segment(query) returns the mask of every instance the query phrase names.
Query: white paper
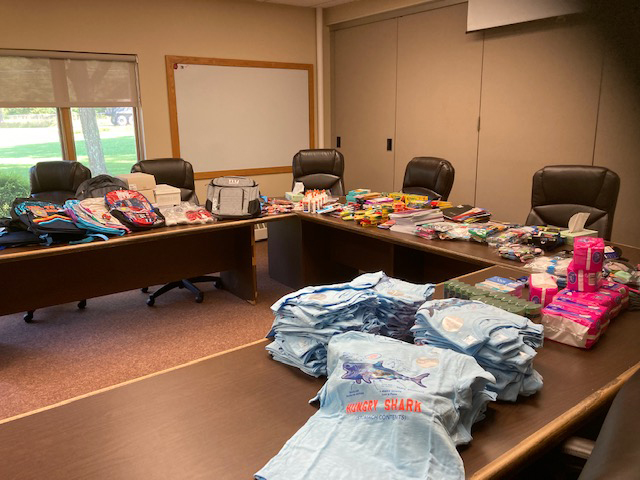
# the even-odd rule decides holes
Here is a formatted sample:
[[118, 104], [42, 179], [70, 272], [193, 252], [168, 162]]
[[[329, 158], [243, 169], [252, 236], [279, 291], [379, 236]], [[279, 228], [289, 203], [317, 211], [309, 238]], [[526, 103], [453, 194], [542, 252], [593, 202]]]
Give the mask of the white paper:
[[568, 223], [568, 232], [573, 233], [578, 232], [584, 230], [585, 225], [589, 217], [589, 213], [582, 212], [573, 215], [570, 219]]

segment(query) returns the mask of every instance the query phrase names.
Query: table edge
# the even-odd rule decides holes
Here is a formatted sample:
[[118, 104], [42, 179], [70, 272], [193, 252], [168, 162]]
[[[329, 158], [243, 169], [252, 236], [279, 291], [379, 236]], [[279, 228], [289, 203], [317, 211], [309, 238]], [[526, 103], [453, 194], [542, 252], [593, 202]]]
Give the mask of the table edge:
[[555, 439], [557, 434], [586, 418], [590, 413], [610, 402], [619, 390], [640, 367], [640, 361], [619, 375], [613, 380], [587, 397], [570, 409], [531, 435], [503, 454], [474, 473], [469, 479], [476, 480], [494, 479], [517, 466], [532, 455], [543, 450]]
[[239, 350], [257, 345], [261, 343], [266, 343], [270, 340], [266, 338], [263, 338], [235, 347], [225, 350], [181, 364], [118, 383], [92, 391], [52, 404], [29, 411], [0, 420], [1, 425], [29, 416], [59, 407], [86, 398], [144, 380], [180, 369], [220, 356]]

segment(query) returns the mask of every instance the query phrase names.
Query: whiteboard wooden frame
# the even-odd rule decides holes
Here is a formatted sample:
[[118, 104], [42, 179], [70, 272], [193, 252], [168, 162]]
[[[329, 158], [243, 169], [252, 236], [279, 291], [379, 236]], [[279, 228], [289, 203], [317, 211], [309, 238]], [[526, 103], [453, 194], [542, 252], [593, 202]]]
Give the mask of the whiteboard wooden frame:
[[[314, 99], [315, 98], [313, 64], [306, 64], [229, 59], [166, 55], [165, 59], [168, 94], [172, 152], [173, 157], [181, 157], [176, 95], [175, 76], [174, 78], [175, 65], [182, 64], [261, 68], [289, 69], [304, 70], [308, 71], [309, 125], [309, 148], [315, 148], [315, 120]], [[198, 172], [194, 174], [195, 179], [207, 179], [227, 175], [256, 175], [292, 172], [292, 166], [277, 166], [275, 167], [248, 168], [229, 170]]]

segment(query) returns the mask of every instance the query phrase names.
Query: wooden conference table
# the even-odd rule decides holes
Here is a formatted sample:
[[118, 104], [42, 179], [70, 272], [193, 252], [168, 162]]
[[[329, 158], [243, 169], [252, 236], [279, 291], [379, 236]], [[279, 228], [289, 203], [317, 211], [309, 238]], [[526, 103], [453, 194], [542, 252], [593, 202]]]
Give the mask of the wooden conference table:
[[[0, 423], [0, 479], [139, 479], [248, 479], [270, 459], [317, 409], [307, 403], [325, 380], [312, 378], [295, 369], [271, 360], [264, 348], [268, 341], [259, 342], [91, 394], [30, 414], [23, 415]], [[541, 452], [571, 433], [587, 416], [609, 401], [638, 365], [640, 358], [636, 343], [640, 333], [640, 313], [626, 312], [615, 320], [596, 346], [588, 351], [548, 341], [534, 359], [534, 367], [544, 376], [544, 388], [534, 396], [511, 403], [497, 402], [490, 405], [486, 419], [475, 426], [471, 445], [460, 450], [468, 477], [480, 479], [497, 478], [517, 478], [517, 470]], [[462, 280], [473, 283], [492, 275], [515, 276], [519, 270], [497, 266], [471, 274]]]
[[124, 291], [208, 274], [212, 272], [221, 272], [222, 286], [239, 297], [254, 304], [257, 296], [254, 229], [256, 223], [270, 222], [279, 218], [269, 217], [248, 220], [215, 222], [211, 224], [165, 227], [143, 232], [134, 233], [108, 240], [76, 245], [36, 246], [13, 248], [0, 251], [0, 278], [4, 279], [0, 292], [0, 316]]
[[[384, 271], [391, 276], [419, 283], [429, 282], [436, 283], [486, 267], [496, 265], [522, 269], [522, 263], [501, 258], [496, 250], [478, 242], [429, 240], [410, 234], [404, 234], [376, 228], [361, 227], [352, 222], [324, 215], [299, 213], [268, 224], [269, 272], [271, 277], [293, 288], [351, 280], [361, 271]], [[631, 263], [640, 264], [640, 248], [623, 245], [618, 245]], [[523, 268], [519, 276], [531, 273]]]

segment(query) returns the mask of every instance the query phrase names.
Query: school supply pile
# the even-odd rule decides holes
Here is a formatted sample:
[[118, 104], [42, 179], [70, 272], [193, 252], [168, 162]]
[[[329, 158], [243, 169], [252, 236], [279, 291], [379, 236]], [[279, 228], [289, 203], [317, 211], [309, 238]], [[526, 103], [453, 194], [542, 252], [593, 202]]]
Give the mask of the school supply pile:
[[469, 226], [453, 222], [448, 222], [442, 221], [440, 222], [431, 222], [418, 225], [415, 230], [415, 234], [421, 237], [430, 240], [436, 239], [445, 240], [470, 240]]
[[552, 302], [542, 310], [542, 323], [545, 327], [545, 336], [552, 340], [582, 348], [590, 349], [608, 328], [609, 323], [629, 302], [629, 289], [623, 285], [608, 281], [603, 283], [602, 272], [604, 257], [604, 239], [583, 236], [575, 238], [573, 259], [568, 267], [567, 288], [557, 293]]
[[528, 241], [537, 231], [537, 227], [527, 226], [518, 226], [509, 228], [494, 235], [487, 237], [487, 242], [489, 246], [497, 248], [502, 245], [524, 243]]
[[205, 208], [189, 202], [181, 202], [179, 205], [161, 208], [162, 213], [165, 218], [166, 226], [170, 226], [188, 224], [200, 224], [213, 223], [215, 220], [210, 212], [205, 209]]
[[443, 214], [446, 219], [454, 222], [463, 223], [468, 223], [483, 222], [489, 220], [492, 214], [484, 208], [476, 207], [469, 205], [459, 205], [449, 208], [443, 209]]
[[434, 288], [432, 284], [418, 285], [388, 277], [382, 272], [364, 274], [347, 283], [307, 287], [283, 297], [271, 307], [275, 317], [272, 327], [266, 337], [275, 339], [266, 348], [276, 360], [295, 366], [311, 375], [318, 376], [326, 373], [326, 345], [333, 335], [352, 330], [357, 330], [400, 338], [407, 338], [419, 306], [432, 296]]
[[500, 256], [507, 259], [525, 263], [540, 255], [543, 253], [542, 249], [531, 245], [527, 245], [516, 243], [509, 243], [498, 246], [497, 251]]
[[379, 336], [358, 332], [348, 332], [332, 338], [328, 345], [327, 381], [314, 399], [319, 401], [320, 408], [306, 423], [254, 477], [259, 480], [329, 478], [352, 479], [426, 479], [461, 480], [465, 478], [464, 465], [455, 446], [471, 442], [471, 426], [483, 418], [487, 403], [496, 397], [484, 387], [495, 380], [472, 357], [430, 346], [418, 346]]
[[412, 330], [417, 345], [429, 345], [449, 349], [472, 356], [476, 359], [478, 363], [496, 378], [496, 383], [486, 387], [496, 393], [499, 400], [515, 401], [519, 395], [528, 396], [535, 393], [543, 387], [542, 376], [532, 367], [536, 351], [543, 343], [543, 327], [530, 321], [526, 318], [478, 301], [449, 298], [450, 299], [428, 301], [419, 308], [416, 317], [416, 323]]
[[391, 231], [403, 233], [415, 234], [418, 226], [424, 224], [442, 222], [443, 218], [442, 211], [439, 209], [433, 209], [429, 210], [410, 210], [389, 214], [389, 219], [394, 221], [395, 223], [390, 229]]

